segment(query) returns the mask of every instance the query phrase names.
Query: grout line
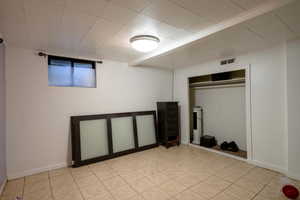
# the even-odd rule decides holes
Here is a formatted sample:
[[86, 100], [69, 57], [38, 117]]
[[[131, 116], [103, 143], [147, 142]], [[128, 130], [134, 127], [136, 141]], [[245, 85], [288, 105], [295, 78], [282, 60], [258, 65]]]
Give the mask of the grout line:
[[[104, 180], [102, 180], [99, 178], [98, 177], [94, 171], [90, 169], [92, 173], [96, 176], [97, 180], [101, 182], [100, 183], [104, 186], [106, 190], [111, 196], [114, 200], [117, 200], [113, 195], [106, 185], [104, 184]], [[111, 167], [110, 166], [106, 166], [109, 167], [111, 170]], [[89, 164], [88, 167], [89, 168], [90, 168]], [[106, 163], [105, 165], [107, 165]]]
[[85, 199], [80, 189], [80, 188], [75, 179], [72, 172], [70, 172], [71, 174], [71, 176], [77, 188], [77, 189], [79, 192], [83, 200], [84, 199]]

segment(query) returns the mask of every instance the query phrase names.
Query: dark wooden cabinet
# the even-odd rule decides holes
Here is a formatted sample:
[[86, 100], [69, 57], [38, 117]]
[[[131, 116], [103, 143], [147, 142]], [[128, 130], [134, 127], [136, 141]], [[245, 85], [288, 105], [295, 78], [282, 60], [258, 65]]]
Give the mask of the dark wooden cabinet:
[[172, 145], [179, 145], [180, 143], [179, 119], [179, 114], [178, 103], [176, 102], [157, 102], [158, 123], [158, 128], [159, 142], [167, 147], [169, 147]]

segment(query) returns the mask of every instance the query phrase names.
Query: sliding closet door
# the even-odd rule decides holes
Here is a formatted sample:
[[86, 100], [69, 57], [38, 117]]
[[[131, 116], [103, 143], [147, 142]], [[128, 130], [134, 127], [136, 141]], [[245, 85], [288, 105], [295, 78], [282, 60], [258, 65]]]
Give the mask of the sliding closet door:
[[135, 147], [134, 135], [133, 122], [133, 118], [131, 117], [120, 117], [118, 118], [113, 118], [111, 119], [112, 129], [112, 137], [113, 149], [113, 153], [116, 153], [132, 149], [136, 148]]
[[148, 149], [158, 146], [155, 119], [156, 115], [155, 111], [145, 111], [141, 112], [121, 113], [96, 115], [76, 116], [71, 116], [72, 134], [72, 152], [73, 166], [76, 167], [112, 158], [123, 155]]
[[86, 160], [103, 156], [108, 155], [109, 153], [108, 137], [107, 130], [107, 123], [106, 119], [100, 119], [98, 120], [94, 120], [80, 121], [80, 130], [81, 152], [81, 160]]
[[139, 147], [141, 147], [151, 145], [157, 143], [156, 138], [155, 124], [154, 115], [138, 115], [140, 116], [136, 116], [137, 127], [138, 143]]

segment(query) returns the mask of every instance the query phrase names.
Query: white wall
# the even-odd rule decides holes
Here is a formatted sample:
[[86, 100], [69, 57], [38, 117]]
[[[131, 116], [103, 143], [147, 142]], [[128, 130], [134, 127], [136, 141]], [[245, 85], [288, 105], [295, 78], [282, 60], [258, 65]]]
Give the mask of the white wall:
[[300, 116], [300, 88], [299, 90], [300, 82], [300, 40], [295, 41], [290, 41], [287, 45], [287, 107], [288, 107], [287, 111], [288, 121], [287, 125], [288, 131], [288, 167], [289, 175], [296, 178], [300, 179], [300, 122], [299, 124]]
[[251, 63], [251, 101], [252, 123], [253, 160], [258, 164], [282, 171], [286, 171], [286, 143], [287, 137], [285, 131], [285, 58], [285, 45], [283, 44], [265, 50], [247, 54], [237, 57], [237, 63], [231, 67], [229, 66], [220, 67], [219, 60], [217, 60], [189, 67], [185, 66], [175, 71], [174, 84], [174, 94], [175, 100], [180, 102], [181, 108], [181, 114], [182, 142], [188, 143], [189, 127], [188, 102], [188, 94], [187, 77], [213, 73], [221, 71], [233, 69], [237, 66], [247, 66]]
[[203, 110], [204, 129], [204, 133], [215, 136], [218, 143], [219, 144], [225, 141], [230, 142], [235, 141], [241, 150], [247, 150], [246, 143], [246, 116], [245, 87], [241, 87], [214, 88], [212, 89], [200, 89], [194, 90], [193, 98], [196, 106], [202, 106]]
[[13, 178], [65, 165], [70, 156], [70, 116], [75, 115], [93, 114], [150, 110], [156, 109], [156, 101], [169, 101], [172, 97], [172, 72], [147, 68], [134, 67], [130, 67], [125, 63], [116, 62], [105, 60], [103, 64], [97, 65], [97, 88], [79, 88], [57, 87], [48, 87], [47, 66], [46, 59], [36, 56], [34, 51], [14, 48], [7, 48], [6, 56], [7, 96], [7, 155], [8, 177]]
[[6, 130], [5, 125], [6, 121], [5, 112], [5, 99], [6, 101], [5, 92], [5, 69], [4, 65], [5, 53], [5, 48], [3, 44], [0, 44], [0, 196], [1, 194], [1, 187], [5, 181], [6, 179]]

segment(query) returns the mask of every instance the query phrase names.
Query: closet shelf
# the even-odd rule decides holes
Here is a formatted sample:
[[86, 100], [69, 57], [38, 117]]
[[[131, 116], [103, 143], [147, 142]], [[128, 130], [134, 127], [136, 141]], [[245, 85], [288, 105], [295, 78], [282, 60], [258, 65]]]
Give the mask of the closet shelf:
[[191, 88], [197, 87], [197, 88], [201, 87], [214, 86], [221, 86], [237, 84], [241, 84], [245, 83], [245, 78], [235, 78], [233, 79], [217, 81], [210, 81], [200, 82], [190, 83], [189, 86]]

